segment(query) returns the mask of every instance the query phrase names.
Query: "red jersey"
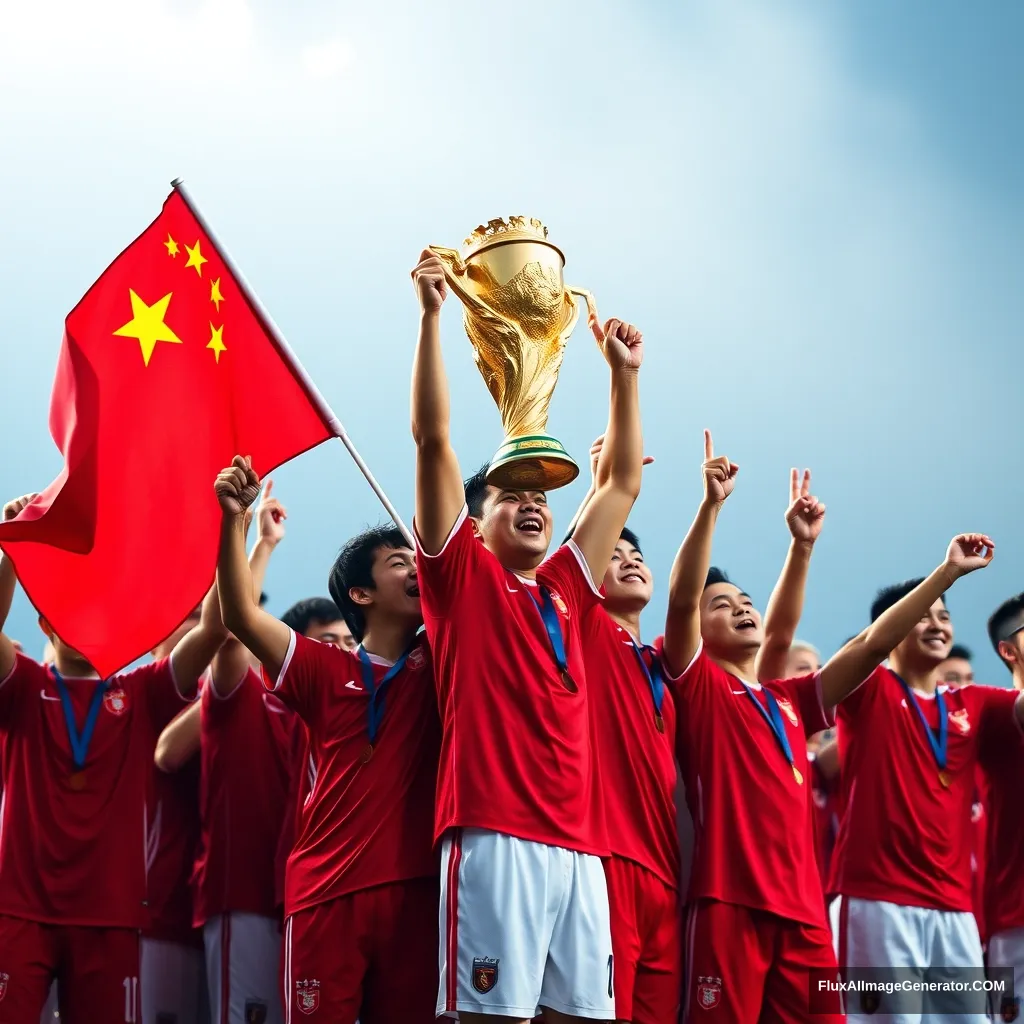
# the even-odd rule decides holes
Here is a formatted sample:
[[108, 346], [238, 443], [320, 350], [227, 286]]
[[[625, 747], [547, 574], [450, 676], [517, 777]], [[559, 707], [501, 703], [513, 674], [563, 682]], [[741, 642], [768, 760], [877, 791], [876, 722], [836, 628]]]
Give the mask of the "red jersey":
[[[689, 899], [710, 899], [744, 906], [808, 924], [824, 925], [825, 909], [816, 860], [806, 738], [833, 725], [822, 703], [818, 673], [787, 680], [744, 684], [711, 660], [701, 645], [689, 666], [677, 679], [670, 679], [677, 710], [677, 753], [695, 830], [695, 845]], [[767, 711], [766, 689], [772, 692], [778, 704], [793, 758], [793, 767], [786, 760], [779, 742], [753, 700]]]
[[977, 685], [942, 690], [948, 719], [946, 785], [941, 783], [939, 768], [914, 703], [919, 707], [932, 731], [939, 729], [936, 698], [911, 691], [909, 697], [896, 674], [881, 666], [838, 709], [843, 814], [833, 860], [830, 891], [845, 896], [956, 912], [971, 912], [972, 805], [975, 797], [975, 769], [980, 745], [1000, 741], [1014, 725], [1013, 709], [1014, 691]]
[[288, 758], [289, 768], [289, 788], [285, 806], [284, 818], [275, 855], [275, 905], [279, 910], [283, 908], [285, 899], [285, 882], [287, 861], [294, 846], [299, 820], [312, 788], [314, 777], [314, 770], [309, 749], [308, 732], [303, 722], [296, 716], [294, 721]]
[[[582, 637], [596, 750], [600, 766], [603, 806], [610, 854], [636, 862], [671, 887], [678, 888], [680, 868], [676, 810], [675, 711], [673, 697], [665, 685], [661, 709], [662, 729], [657, 728], [653, 692], [640, 664], [632, 637], [600, 607], [593, 607], [584, 615]], [[649, 650], [642, 649], [649, 672], [660, 668]]]
[[202, 946], [202, 936], [193, 929], [192, 895], [190, 881], [200, 839], [200, 757], [194, 757], [178, 771], [169, 774], [153, 768], [154, 778], [148, 815], [147, 859], [148, 894], [151, 922], [144, 934], [151, 939]]
[[274, 916], [274, 859], [283, 822], [288, 789], [292, 714], [276, 697], [265, 692], [259, 677], [251, 669], [229, 697], [219, 697], [211, 683], [203, 689], [201, 712], [201, 751], [202, 771], [200, 807], [202, 838], [193, 876], [194, 924], [201, 928], [211, 917], [231, 911]]
[[[364, 685], [359, 654], [294, 634], [274, 691], [306, 724], [315, 776], [311, 791], [300, 814], [295, 843], [288, 860], [285, 887], [285, 915], [375, 886], [426, 877], [438, 878], [439, 864], [432, 848], [432, 825], [440, 736], [435, 689], [426, 638], [419, 638], [384, 693], [384, 715], [370, 755], [367, 759], [369, 697]], [[392, 665], [370, 654], [374, 683], [379, 684]]]
[[[475, 535], [465, 508], [441, 552], [431, 557], [419, 551], [417, 566], [424, 621], [433, 653], [443, 730], [435, 828], [438, 840], [450, 827], [473, 827], [589, 854], [607, 855], [607, 843], [598, 803], [581, 632], [584, 613], [600, 599], [582, 555], [570, 540], [538, 568], [536, 581], [523, 579], [504, 567]], [[544, 587], [558, 617], [572, 689], [562, 677], [539, 606]]]
[[838, 829], [838, 804], [835, 781], [826, 779], [816, 760], [809, 757], [809, 771], [817, 861], [822, 888], [826, 891], [830, 874], [831, 861]]
[[[146, 904], [147, 799], [152, 781], [153, 754], [160, 732], [183, 706], [168, 658], [108, 679], [83, 770], [76, 770], [58, 688], [52, 671], [19, 654], [10, 675], [0, 685], [0, 723], [5, 790], [0, 815], [0, 914], [50, 924], [141, 929], [150, 924]], [[78, 730], [83, 728], [98, 679], [65, 678]]]
[[1021, 813], [1021, 791], [1024, 786], [1024, 741], [1019, 730], [1007, 728], [1003, 737], [983, 745], [980, 756], [983, 773], [982, 803], [985, 811], [983, 822], [987, 823], [983, 880], [983, 916], [986, 938], [1001, 932], [1024, 927], [1024, 879], [1020, 870], [1024, 862], [1024, 818]]

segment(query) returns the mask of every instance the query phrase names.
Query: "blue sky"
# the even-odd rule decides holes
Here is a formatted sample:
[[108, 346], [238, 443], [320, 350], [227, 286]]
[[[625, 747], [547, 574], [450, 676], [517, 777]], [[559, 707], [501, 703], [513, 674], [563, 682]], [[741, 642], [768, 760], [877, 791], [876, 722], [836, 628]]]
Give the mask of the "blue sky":
[[[417, 311], [407, 273], [424, 243], [456, 244], [481, 220], [519, 212], [542, 218], [567, 256], [567, 279], [594, 290], [602, 313], [636, 321], [648, 344], [642, 386], [647, 452], [656, 456], [632, 521], [660, 583], [644, 624], [650, 638], [660, 627], [669, 563], [699, 500], [702, 427], [742, 467], [736, 492], [721, 520], [714, 557], [764, 605], [787, 548], [784, 512], [789, 467], [809, 465], [829, 515], [813, 568], [802, 634], [827, 651], [861, 627], [877, 586], [932, 569], [957, 530], [987, 530], [999, 543], [994, 566], [959, 584], [949, 597], [958, 637], [975, 648], [983, 681], [1007, 682], [984, 638], [984, 620], [1000, 599], [1022, 589], [1021, 486], [1014, 467], [1024, 211], [1019, 51], [1024, 9], [1010, 0], [974, 7], [943, 0], [825, 4], [699, 0], [676, 4], [520, 2], [507, 10], [470, 2], [276, 5], [256, 0], [102, 0], [86, 6], [64, 1], [24, 5], [0, 15], [0, 126], [7, 156], [0, 166], [0, 333], [7, 353], [0, 385], [0, 493], [10, 497], [48, 484], [60, 467], [45, 421], [63, 318], [109, 260], [156, 215], [170, 179], [180, 173], [399, 508], [411, 514], [413, 453], [408, 426], [408, 382]], [[342, 541], [379, 515], [378, 505], [337, 442], [282, 469], [274, 489], [289, 508], [289, 536], [272, 563], [267, 586], [274, 611], [325, 588], [328, 567]], [[502, 439], [498, 416], [473, 365], [455, 301], [444, 315], [455, 441], [466, 471], [484, 461]], [[581, 460], [606, 419], [607, 369], [582, 327], [567, 352], [549, 426]], [[42, 642], [29, 607], [19, 597], [8, 630], [35, 650]], [[569, 488], [553, 498], [563, 525], [581, 494]]]

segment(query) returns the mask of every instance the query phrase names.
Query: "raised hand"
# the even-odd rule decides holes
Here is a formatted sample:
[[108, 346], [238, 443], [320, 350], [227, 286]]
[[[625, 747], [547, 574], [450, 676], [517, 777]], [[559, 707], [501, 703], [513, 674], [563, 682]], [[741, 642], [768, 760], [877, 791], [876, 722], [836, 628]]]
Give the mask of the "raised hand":
[[420, 253], [419, 261], [411, 274], [422, 311], [427, 313], [438, 312], [448, 293], [448, 289], [441, 260], [427, 248]]
[[231, 466], [225, 469], [216, 477], [215, 492], [222, 510], [227, 514], [240, 516], [255, 502], [260, 493], [261, 484], [259, 478], [251, 466], [251, 458], [236, 455], [232, 461]]
[[29, 504], [39, 496], [37, 492], [16, 498], [3, 506], [3, 511], [2, 515], [3, 521], [8, 521], [14, 519]]
[[702, 468], [706, 501], [720, 505], [732, 493], [739, 467], [725, 456], [714, 457], [712, 433], [705, 429], [704, 434], [705, 457]]
[[951, 541], [947, 551], [945, 564], [958, 577], [988, 566], [994, 556], [995, 545], [993, 540], [985, 534], [968, 533], [958, 535]]
[[794, 540], [812, 544], [818, 539], [824, 522], [826, 506], [810, 493], [811, 473], [809, 469], [804, 470], [802, 481], [795, 467], [790, 473], [790, 503], [785, 516], [787, 524]]
[[609, 319], [602, 328], [595, 318], [591, 318], [589, 325], [611, 369], [638, 369], [642, 363], [643, 353], [643, 338], [641, 333], [634, 325], [615, 319]]
[[277, 499], [271, 496], [273, 481], [268, 478], [259, 504], [256, 511], [258, 526], [258, 540], [274, 547], [285, 537], [285, 531], [284, 522], [287, 518], [287, 512]]
[[[598, 463], [605, 439], [605, 435], [601, 434], [593, 443], [590, 449], [590, 464], [592, 481], [596, 482], [597, 468]], [[654, 457], [648, 456], [643, 456], [642, 465], [646, 466], [651, 464], [655, 461]]]

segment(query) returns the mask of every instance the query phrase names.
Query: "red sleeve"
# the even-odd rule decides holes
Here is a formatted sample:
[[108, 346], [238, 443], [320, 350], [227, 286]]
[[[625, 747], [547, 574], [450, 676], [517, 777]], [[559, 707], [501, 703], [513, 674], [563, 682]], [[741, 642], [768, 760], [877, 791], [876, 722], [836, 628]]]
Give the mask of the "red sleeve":
[[835, 723], [834, 715], [824, 707], [821, 696], [820, 671], [806, 675], [768, 683], [768, 688], [786, 695], [797, 708], [807, 736], [809, 737], [817, 733], [833, 727]]
[[0, 729], [7, 730], [16, 723], [24, 695], [31, 692], [33, 681], [41, 686], [45, 684], [48, 673], [45, 667], [19, 652], [14, 665], [6, 678], [0, 681]]
[[449, 536], [441, 550], [436, 555], [428, 555], [421, 549], [418, 534], [416, 538], [418, 583], [425, 617], [441, 618], [448, 614], [460, 595], [469, 591], [473, 575], [486, 553], [481, 541], [474, 535], [472, 522], [468, 515], [468, 509], [464, 506]]
[[851, 724], [855, 722], [868, 706], [877, 692], [884, 684], [883, 676], [888, 671], [882, 666], [878, 666], [867, 679], [841, 702], [835, 710], [835, 717], [837, 721], [845, 721]]
[[973, 715], [978, 719], [978, 742], [980, 751], [1006, 749], [1021, 743], [1024, 738], [1015, 710], [1015, 704], [1020, 694], [1018, 690], [980, 685], [973, 685], [962, 690], [965, 700], [974, 704]]
[[331, 677], [342, 669], [349, 672], [349, 678], [356, 679], [359, 674], [358, 659], [352, 653], [291, 632], [291, 640], [279, 675], [272, 684], [263, 673], [264, 686], [276, 694], [285, 706], [296, 712], [310, 728], [318, 717]]
[[159, 733], [192, 701], [180, 694], [174, 677], [170, 658], [166, 658], [142, 666], [115, 678], [114, 682], [124, 688], [126, 692], [133, 690], [143, 693], [155, 729]]
[[693, 697], [697, 691], [707, 687], [716, 672], [724, 672], [708, 657], [702, 641], [698, 644], [698, 648], [688, 666], [677, 676], [672, 676], [664, 659], [663, 653], [664, 645], [664, 636], [655, 639], [655, 651], [665, 680], [677, 704], [682, 704], [688, 699]]
[[593, 580], [586, 560], [572, 539], [560, 547], [538, 568], [538, 581], [557, 593], [566, 603], [572, 616], [581, 623], [589, 610], [601, 603], [602, 598]]

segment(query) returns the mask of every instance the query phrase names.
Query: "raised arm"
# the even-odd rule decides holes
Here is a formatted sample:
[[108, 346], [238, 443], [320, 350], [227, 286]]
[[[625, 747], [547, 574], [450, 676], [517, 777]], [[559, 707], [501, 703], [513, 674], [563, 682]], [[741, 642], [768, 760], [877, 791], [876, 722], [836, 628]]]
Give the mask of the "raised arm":
[[[603, 449], [605, 435], [603, 434], [593, 442], [590, 451], [590, 469], [591, 473], [590, 486], [573, 517], [566, 532], [566, 538], [572, 537], [580, 518], [594, 496], [598, 487], [599, 479], [603, 483], [607, 478], [607, 463], [599, 469], [600, 455]], [[650, 456], [644, 456], [642, 463], [645, 468], [656, 460]]]
[[760, 680], [781, 679], [784, 675], [789, 651], [802, 615], [807, 577], [813, 547], [820, 534], [824, 522], [825, 508], [810, 492], [811, 470], [805, 470], [801, 481], [795, 468], [790, 473], [790, 501], [785, 517], [792, 539], [782, 571], [768, 603], [764, 621], [765, 639], [758, 656], [757, 675]]
[[260, 480], [251, 467], [251, 459], [235, 456], [231, 466], [218, 474], [215, 489], [222, 511], [221, 537], [217, 576], [217, 586], [225, 625], [262, 664], [273, 679], [279, 675], [291, 642], [291, 631], [286, 625], [259, 607], [257, 594], [254, 590], [252, 574], [245, 552], [244, 512], [260, 494]]
[[451, 532], [465, 503], [463, 483], [459, 464], [450, 442], [450, 417], [449, 394], [440, 341], [440, 311], [448, 290], [441, 261], [428, 250], [424, 250], [412, 275], [421, 310], [419, 334], [414, 357], [411, 393], [411, 430], [416, 447], [415, 528], [419, 543], [429, 556], [440, 552]]
[[573, 531], [573, 539], [588, 563], [593, 579], [601, 581], [632, 507], [640, 491], [643, 459], [643, 444], [639, 402], [638, 375], [643, 356], [643, 338], [637, 327], [611, 318], [602, 328], [593, 320], [591, 326], [611, 370], [611, 385], [608, 426], [599, 460], [593, 496], [581, 513]]
[[684, 671], [696, 654], [700, 641], [700, 602], [710, 565], [714, 529], [722, 506], [733, 490], [739, 467], [724, 456], [716, 458], [713, 453], [713, 441], [710, 431], [704, 430], [705, 457], [702, 467], [704, 495], [696, 516], [677, 554], [670, 574], [669, 597], [663, 654], [670, 674], [677, 675]]
[[197, 701], [181, 712], [165, 727], [158, 740], [154, 758], [155, 765], [161, 772], [174, 773], [182, 769], [200, 749], [201, 737], [201, 703]]
[[822, 703], [827, 707], [834, 707], [864, 682], [910, 632], [914, 626], [957, 579], [990, 563], [994, 554], [994, 543], [988, 536], [980, 534], [960, 534], [951, 541], [944, 562], [914, 589], [882, 614], [865, 630], [847, 644], [825, 664], [821, 671]]
[[[5, 679], [14, 668], [17, 656], [17, 651], [13, 642], [3, 630], [12, 605], [17, 580], [13, 564], [5, 553], [0, 552], [0, 680]], [[14, 519], [38, 494], [30, 494], [18, 498], [4, 505], [2, 512], [2, 518], [5, 522]]]

